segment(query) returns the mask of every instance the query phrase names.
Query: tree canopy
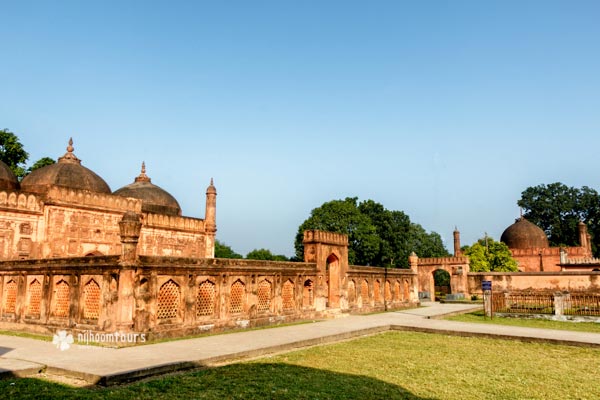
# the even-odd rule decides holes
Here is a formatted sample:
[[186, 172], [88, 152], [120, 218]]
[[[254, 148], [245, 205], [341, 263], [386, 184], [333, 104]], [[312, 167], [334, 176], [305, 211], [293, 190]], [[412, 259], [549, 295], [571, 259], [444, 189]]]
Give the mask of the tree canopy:
[[223, 258], [242, 259], [243, 257], [242, 255], [237, 253], [229, 246], [224, 243], [220, 242], [219, 240], [215, 240], [215, 257], [218, 258]]
[[13, 133], [6, 129], [0, 130], [0, 160], [9, 166], [18, 178], [21, 179], [26, 173], [25, 164], [29, 156], [20, 142], [18, 137]]
[[570, 187], [559, 182], [546, 185], [543, 184], [528, 188], [522, 192], [518, 205], [524, 209], [524, 217], [544, 230], [551, 246], [580, 246], [577, 225], [579, 221], [585, 222], [592, 237], [592, 247], [594, 254], [598, 255], [598, 241], [600, 237], [600, 197], [597, 191], [586, 186], [580, 188]]
[[251, 251], [246, 255], [246, 259], [258, 260], [277, 261], [288, 261], [288, 258], [284, 255], [279, 255], [273, 254], [270, 250], [262, 248], [263, 249], [255, 249]]
[[412, 223], [409, 217], [404, 212], [388, 210], [383, 205], [372, 200], [367, 200], [359, 203], [356, 197], [349, 197], [343, 200], [332, 200], [311, 211], [310, 217], [301, 224], [296, 235], [295, 241], [296, 257], [302, 260], [303, 252], [303, 231], [311, 229], [315, 229], [346, 234], [349, 238], [349, 264], [381, 266], [386, 266], [408, 267], [408, 255], [413, 251], [421, 257], [432, 257], [448, 255], [439, 234], [434, 232], [428, 233], [418, 224]]
[[26, 165], [29, 155], [25, 150], [18, 137], [13, 133], [6, 129], [0, 130], [0, 160], [7, 164], [15, 174], [20, 181], [23, 177], [35, 170], [44, 166], [54, 164], [55, 160], [49, 157], [43, 157], [26, 169]]
[[28, 174], [36, 170], [45, 166], [51, 165], [56, 163], [57, 162], [53, 159], [49, 157], [43, 157], [37, 161], [31, 166], [27, 168], [26, 172]]
[[470, 270], [473, 272], [518, 272], [518, 264], [513, 258], [507, 245], [501, 242], [492, 239], [488, 237], [480, 239], [471, 246], [464, 246], [462, 249], [464, 254], [469, 256], [470, 264]]

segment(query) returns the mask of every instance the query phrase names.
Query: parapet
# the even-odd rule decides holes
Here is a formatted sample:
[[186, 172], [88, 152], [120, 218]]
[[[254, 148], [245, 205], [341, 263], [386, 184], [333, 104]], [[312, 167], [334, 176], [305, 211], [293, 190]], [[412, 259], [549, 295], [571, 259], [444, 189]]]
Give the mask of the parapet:
[[48, 203], [54, 203], [64, 205], [76, 205], [86, 207], [106, 209], [107, 210], [123, 212], [130, 211], [141, 213], [142, 201], [138, 199], [130, 198], [108, 194], [94, 193], [86, 191], [67, 188], [63, 188], [54, 186], [47, 192], [46, 199]]
[[0, 207], [23, 211], [37, 212], [41, 212], [42, 208], [42, 203], [38, 197], [32, 194], [27, 194], [14, 192], [0, 191]]
[[157, 228], [177, 230], [197, 233], [204, 232], [204, 220], [195, 218], [166, 215], [147, 213], [149, 214], [145, 214], [144, 225], [150, 228]]
[[320, 243], [327, 244], [344, 246], [348, 246], [348, 236], [344, 234], [323, 231], [317, 230], [308, 230], [304, 232], [303, 244], [312, 243]]

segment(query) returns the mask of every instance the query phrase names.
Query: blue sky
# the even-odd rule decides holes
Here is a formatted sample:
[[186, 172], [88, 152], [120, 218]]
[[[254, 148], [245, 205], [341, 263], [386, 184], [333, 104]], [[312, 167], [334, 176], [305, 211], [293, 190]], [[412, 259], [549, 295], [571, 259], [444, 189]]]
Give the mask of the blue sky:
[[145, 160], [149, 177], [179, 200], [185, 216], [204, 217], [205, 188], [213, 176], [218, 190], [217, 237], [242, 254], [260, 246], [291, 256], [295, 231], [311, 210], [326, 201], [352, 196], [378, 201], [390, 209], [403, 210], [416, 222], [441, 234], [450, 249], [453, 226], [460, 228], [465, 245], [487, 233], [496, 238], [520, 215], [516, 203], [527, 186], [559, 181], [577, 187], [585, 185], [598, 189], [598, 151], [600, 147], [600, 3], [596, 1], [343, 1], [103, 2], [3, 2], [0, 47], [4, 59], [0, 66], [0, 127], [17, 133], [33, 161], [45, 156], [61, 157], [71, 135], [75, 141], [75, 154], [115, 190], [133, 181]]

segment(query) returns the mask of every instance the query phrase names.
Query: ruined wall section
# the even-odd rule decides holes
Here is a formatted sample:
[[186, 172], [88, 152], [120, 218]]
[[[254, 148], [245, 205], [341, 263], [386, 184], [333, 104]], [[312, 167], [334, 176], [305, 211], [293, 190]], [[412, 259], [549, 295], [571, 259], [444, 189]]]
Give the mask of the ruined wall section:
[[0, 191], [0, 259], [25, 259], [39, 254], [39, 248], [37, 245], [39, 238], [38, 234], [41, 226], [43, 226], [43, 204], [37, 196], [14, 192]]
[[204, 220], [194, 218], [152, 214], [144, 214], [142, 218], [143, 225], [141, 233], [139, 248], [139, 253], [145, 255], [157, 256], [201, 258], [205, 257], [206, 239], [205, 240]]

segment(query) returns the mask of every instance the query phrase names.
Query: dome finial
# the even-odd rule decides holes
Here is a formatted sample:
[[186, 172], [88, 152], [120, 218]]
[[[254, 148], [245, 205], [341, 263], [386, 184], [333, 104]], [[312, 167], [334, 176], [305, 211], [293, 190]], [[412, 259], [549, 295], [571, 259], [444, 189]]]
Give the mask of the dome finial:
[[146, 174], [146, 170], [145, 161], [143, 161], [142, 164], [141, 168], [141, 172], [139, 176], [135, 178], [134, 182], [151, 182], [151, 180]]
[[70, 163], [81, 164], [81, 160], [76, 157], [73, 152], [74, 150], [72, 136], [69, 140], [67, 148], [66, 147], [67, 152], [61, 157], [58, 160], [59, 163]]
[[207, 189], [207, 194], [216, 194], [216, 188], [215, 188], [213, 179], [211, 176], [210, 184]]

